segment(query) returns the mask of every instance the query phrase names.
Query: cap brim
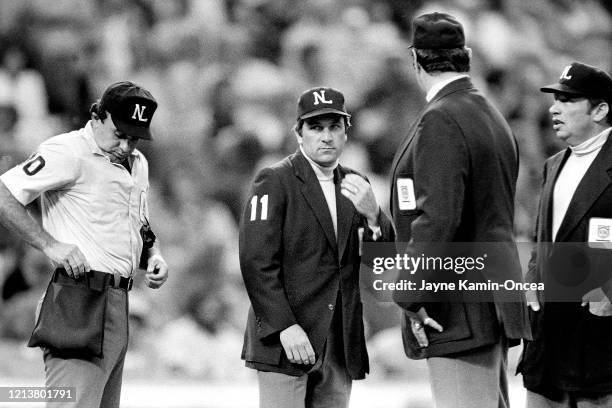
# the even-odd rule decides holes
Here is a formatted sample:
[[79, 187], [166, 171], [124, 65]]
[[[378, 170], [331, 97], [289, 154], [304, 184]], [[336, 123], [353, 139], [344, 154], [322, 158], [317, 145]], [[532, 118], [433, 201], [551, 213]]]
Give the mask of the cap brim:
[[555, 83], [557, 84], [551, 84], [541, 88], [540, 87], [540, 91], [546, 93], [561, 93], [575, 95], [584, 95], [584, 93], [574, 89], [570, 87], [563, 84]]
[[113, 122], [117, 128], [122, 132], [132, 137], [136, 137], [140, 139], [152, 140], [152, 136], [149, 128], [145, 128], [140, 126], [136, 126], [113, 118]]
[[320, 109], [306, 113], [299, 117], [298, 119], [305, 119], [313, 117], [318, 116], [329, 114], [336, 114], [348, 117], [352, 116], [346, 112], [337, 109], [329, 108], [322, 108], [324, 109]]

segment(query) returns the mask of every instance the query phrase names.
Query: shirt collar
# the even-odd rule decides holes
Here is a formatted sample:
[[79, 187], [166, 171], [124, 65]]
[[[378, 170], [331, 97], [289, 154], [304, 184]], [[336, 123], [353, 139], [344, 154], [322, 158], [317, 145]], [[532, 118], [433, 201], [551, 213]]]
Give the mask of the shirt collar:
[[85, 124], [83, 135], [84, 133], [84, 138], [86, 142], [92, 153], [102, 155], [104, 155], [104, 153], [99, 147], [95, 141], [93, 133], [93, 129], [91, 123], [91, 121], [89, 121]]
[[454, 76], [453, 76], [437, 83], [432, 86], [429, 90], [426, 95], [426, 101], [429, 102], [438, 94], [440, 90], [450, 83], [463, 78], [470, 77], [466, 74], [459, 74]]
[[575, 146], [569, 146], [573, 154], [577, 156], [583, 156], [593, 152], [600, 149], [605, 144], [612, 129], [612, 127], [606, 129], [598, 134]]
[[320, 165], [315, 162], [309, 158], [300, 145], [300, 150], [304, 156], [310, 164], [314, 171], [316, 175], [318, 180], [326, 181], [333, 180], [334, 176], [333, 173], [338, 165], [338, 160], [336, 160], [332, 166], [326, 167]]

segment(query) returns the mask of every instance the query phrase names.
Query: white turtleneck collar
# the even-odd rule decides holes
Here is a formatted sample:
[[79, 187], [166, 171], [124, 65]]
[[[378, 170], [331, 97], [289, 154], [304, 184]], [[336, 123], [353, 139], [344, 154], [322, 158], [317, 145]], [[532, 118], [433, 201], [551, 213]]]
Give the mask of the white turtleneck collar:
[[600, 149], [605, 143], [612, 128], [608, 128], [603, 131], [597, 135], [592, 137], [581, 143], [575, 146], [569, 146], [573, 154], [577, 156], [582, 156], [587, 155], [596, 151]]
[[338, 165], [338, 159], [330, 166], [322, 166], [313, 161], [303, 150], [302, 146], [300, 146], [300, 150], [304, 156], [308, 161], [315, 172], [317, 179], [325, 181], [329, 180], [333, 180], [334, 175], [332, 174]]

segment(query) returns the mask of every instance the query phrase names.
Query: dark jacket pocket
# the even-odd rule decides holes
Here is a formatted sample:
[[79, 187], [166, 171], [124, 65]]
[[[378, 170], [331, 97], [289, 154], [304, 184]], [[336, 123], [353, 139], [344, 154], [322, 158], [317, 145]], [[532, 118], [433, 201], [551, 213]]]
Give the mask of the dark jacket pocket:
[[436, 304], [427, 304], [426, 309], [430, 317], [435, 320], [443, 327], [443, 331], [440, 332], [426, 325], [426, 331], [430, 345], [443, 343], [466, 339], [472, 336], [472, 331], [469, 324], [466, 308], [464, 303], [436, 303]]

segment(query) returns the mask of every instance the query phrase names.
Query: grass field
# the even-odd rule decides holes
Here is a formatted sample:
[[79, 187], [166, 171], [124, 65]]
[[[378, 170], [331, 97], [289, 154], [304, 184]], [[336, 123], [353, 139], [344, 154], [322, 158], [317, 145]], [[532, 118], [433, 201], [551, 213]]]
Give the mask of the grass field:
[[[149, 382], [140, 381], [124, 383], [121, 408], [257, 408], [258, 395], [256, 383], [242, 383], [238, 384], [226, 383], [177, 382], [161, 382], [157, 379]], [[381, 383], [370, 381], [362, 381], [354, 383], [351, 399], [350, 408], [432, 408], [428, 384], [424, 382], [407, 384], [398, 381]], [[524, 391], [519, 382], [513, 381], [511, 385], [511, 407], [520, 408], [524, 407]], [[36, 386], [41, 385], [40, 379], [0, 379], [0, 386]], [[0, 403], [0, 407], [30, 408], [39, 408], [45, 405], [41, 403], [12, 403]]]
[[[127, 371], [124, 375], [121, 408], [256, 408], [258, 404], [258, 395], [257, 384], [253, 379], [248, 380], [216, 382], [154, 377], [148, 380], [146, 374]], [[401, 378], [390, 380], [382, 380], [375, 369], [367, 380], [354, 382], [351, 398], [350, 408], [432, 408], [429, 386], [426, 378], [414, 379]], [[40, 351], [36, 349], [30, 349], [19, 343], [0, 342], [0, 386], [42, 386], [44, 382], [44, 371]], [[511, 363], [509, 369], [511, 408], [524, 408], [525, 394], [520, 378], [512, 375], [516, 367]], [[44, 408], [44, 403], [10, 403], [0, 402], [0, 408]], [[509, 362], [517, 361], [519, 351], [515, 347], [510, 354]], [[248, 369], [240, 367], [243, 371]]]

